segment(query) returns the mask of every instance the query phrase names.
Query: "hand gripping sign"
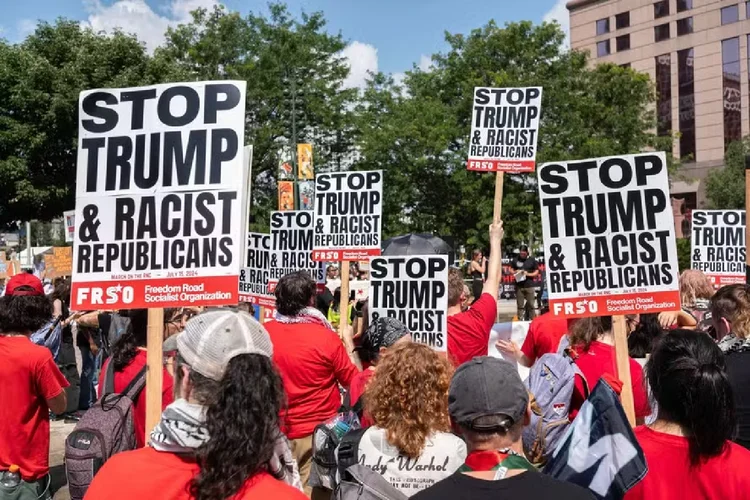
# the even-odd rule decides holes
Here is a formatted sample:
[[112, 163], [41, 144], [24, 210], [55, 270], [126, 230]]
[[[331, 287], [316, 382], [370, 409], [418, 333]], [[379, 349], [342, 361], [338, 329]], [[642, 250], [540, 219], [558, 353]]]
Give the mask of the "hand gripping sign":
[[474, 91], [471, 132], [469, 144], [468, 170], [517, 173], [534, 171], [542, 100], [542, 87], [514, 88], [495, 88], [477, 87]]
[[244, 161], [245, 82], [222, 81], [218, 82], [178, 83], [136, 88], [86, 91], [81, 94], [79, 106], [80, 120], [75, 221], [74, 269], [72, 289], [74, 308], [79, 309], [108, 309], [237, 304], [238, 278], [244, 259], [246, 231], [244, 225], [249, 173]]
[[715, 286], [720, 286], [745, 282], [746, 244], [745, 238], [746, 222], [746, 214], [744, 210], [693, 210], [691, 225], [691, 268], [699, 270], [706, 274]]
[[680, 303], [674, 223], [669, 194], [665, 153], [647, 153], [576, 161], [548, 163], [538, 168], [538, 174], [550, 308], [556, 316], [574, 317], [629, 314], [679, 310]]

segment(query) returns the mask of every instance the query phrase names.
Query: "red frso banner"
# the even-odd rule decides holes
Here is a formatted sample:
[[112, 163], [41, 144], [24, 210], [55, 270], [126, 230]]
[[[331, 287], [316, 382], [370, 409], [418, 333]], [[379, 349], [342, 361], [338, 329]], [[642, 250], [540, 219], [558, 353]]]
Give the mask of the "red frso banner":
[[511, 173], [529, 173], [534, 171], [536, 161], [515, 161], [493, 160], [469, 160], [467, 163], [467, 169], [471, 171], [493, 172], [497, 172], [501, 171]]
[[239, 274], [245, 257], [249, 168], [252, 151], [243, 152], [245, 120], [245, 81], [162, 84], [140, 88], [85, 91], [81, 93], [79, 107], [80, 124], [76, 187], [75, 236], [72, 289], [72, 309], [83, 310], [194, 306], [212, 306], [237, 304]]

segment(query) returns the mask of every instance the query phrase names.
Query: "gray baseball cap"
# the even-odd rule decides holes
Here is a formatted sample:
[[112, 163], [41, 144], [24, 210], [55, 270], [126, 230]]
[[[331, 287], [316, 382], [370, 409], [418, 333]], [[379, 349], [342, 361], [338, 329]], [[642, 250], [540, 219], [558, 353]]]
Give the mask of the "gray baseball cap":
[[234, 357], [243, 354], [259, 354], [271, 358], [273, 353], [273, 347], [269, 335], [263, 326], [253, 317], [246, 312], [228, 308], [208, 310], [197, 315], [187, 321], [184, 331], [167, 339], [163, 347], [163, 351], [177, 351], [192, 369], [204, 376], [217, 381], [221, 380], [228, 364]]
[[[459, 424], [470, 429], [482, 432], [505, 431], [524, 417], [529, 401], [529, 395], [514, 365], [502, 359], [485, 356], [476, 358], [461, 365], [454, 374], [449, 391], [449, 414]], [[483, 425], [478, 419], [489, 416], [501, 416], [506, 418], [500, 423], [496, 422], [490, 425]]]

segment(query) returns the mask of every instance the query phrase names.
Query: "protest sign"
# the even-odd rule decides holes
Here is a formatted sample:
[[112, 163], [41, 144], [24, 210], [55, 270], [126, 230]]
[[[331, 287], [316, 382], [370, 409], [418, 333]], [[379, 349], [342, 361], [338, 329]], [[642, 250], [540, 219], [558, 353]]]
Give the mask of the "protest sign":
[[299, 206], [298, 204], [300, 210], [313, 210], [314, 206], [314, 201], [315, 185], [314, 181], [298, 181], [299, 202]]
[[279, 151], [279, 159], [278, 180], [293, 180], [294, 178], [293, 157], [291, 148], [287, 146], [283, 146]]
[[544, 164], [538, 170], [538, 175], [550, 309], [556, 316], [573, 317], [651, 313], [680, 310], [677, 255], [672, 211], [670, 206], [665, 153], [648, 153], [585, 160]]
[[290, 211], [295, 209], [294, 182], [290, 181], [282, 181], [278, 183], [278, 209], [282, 211]]
[[45, 270], [44, 275], [45, 278], [53, 279], [61, 277], [71, 276], [73, 267], [73, 247], [53, 247], [53, 253], [44, 255]]
[[299, 180], [310, 180], [314, 179], [314, 173], [312, 151], [312, 144], [297, 144], [297, 151], [298, 177]]
[[320, 291], [325, 285], [325, 274], [322, 262], [317, 262], [312, 259], [313, 235], [313, 215], [311, 211], [272, 211], [270, 221], [271, 235], [270, 271], [268, 292], [272, 294], [280, 278], [287, 274], [298, 271], [307, 271], [316, 282]]
[[427, 255], [425, 256], [381, 256], [371, 258], [371, 273], [369, 297], [369, 310], [371, 323], [380, 317], [393, 317], [402, 322], [411, 332], [413, 340], [430, 346], [437, 351], [447, 351], [447, 318], [448, 298], [447, 291], [448, 269], [448, 258], [444, 255]]
[[243, 264], [246, 233], [244, 225], [249, 175], [248, 157], [243, 152], [245, 121], [245, 82], [223, 81], [219, 82], [177, 83], [127, 89], [93, 90], [81, 92], [79, 107], [80, 122], [75, 220], [74, 268], [72, 289], [74, 309], [156, 308], [186, 306], [215, 306], [237, 303], [239, 271]]
[[271, 235], [251, 232], [248, 235], [245, 267], [240, 270], [239, 287], [239, 298], [240, 302], [246, 302], [265, 307], [274, 307], [276, 298], [268, 290], [270, 271]]
[[366, 259], [370, 256], [380, 255], [382, 215], [382, 198], [383, 178], [382, 171], [369, 171], [367, 172], [347, 172], [318, 174], [316, 178], [314, 211], [315, 215], [315, 232], [313, 258], [317, 261], [346, 261]]
[[64, 227], [65, 235], [65, 243], [71, 243], [74, 241], [75, 229], [75, 211], [73, 210], [71, 211], [67, 211], [63, 213], [64, 222], [65, 228]]
[[512, 88], [498, 88], [476, 87], [474, 91], [470, 141], [469, 146], [468, 170], [491, 172], [533, 172], [535, 167], [539, 122], [541, 112], [542, 94], [542, 87]]
[[744, 210], [692, 210], [691, 244], [691, 268], [704, 272], [715, 286], [720, 286], [745, 282], [746, 242], [745, 236], [746, 226], [746, 214]]

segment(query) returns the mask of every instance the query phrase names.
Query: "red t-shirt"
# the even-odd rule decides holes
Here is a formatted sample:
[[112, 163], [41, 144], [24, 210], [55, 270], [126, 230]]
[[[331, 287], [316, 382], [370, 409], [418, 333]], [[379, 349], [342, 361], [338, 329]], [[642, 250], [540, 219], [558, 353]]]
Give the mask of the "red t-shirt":
[[[594, 340], [586, 353], [579, 349], [576, 363], [585, 377], [590, 392], [599, 380], [606, 372], [616, 378], [616, 360], [613, 346]], [[642, 418], [650, 415], [651, 411], [643, 379], [643, 373], [641, 365], [633, 359], [629, 359], [635, 412], [636, 418]], [[577, 376], [575, 382], [575, 389], [571, 403], [571, 419], [575, 417], [585, 399], [583, 381]]]
[[[376, 371], [373, 369], [366, 369], [359, 373], [352, 379], [349, 394], [350, 392], [350, 402], [352, 406], [358, 402], [364, 393], [367, 384], [373, 376]], [[368, 415], [363, 412], [361, 423], [362, 427], [368, 427], [373, 424]]]
[[750, 494], [750, 451], [734, 443], [728, 442], [724, 452], [695, 467], [690, 466], [688, 441], [685, 437], [671, 435], [655, 431], [645, 426], [635, 428], [635, 434], [644, 452], [648, 467], [648, 471], [644, 479], [625, 495], [625, 500], [723, 500], [748, 498]]
[[552, 313], [548, 312], [533, 319], [530, 324], [528, 333], [522, 346], [521, 350], [526, 357], [530, 359], [532, 363], [545, 354], [550, 353], [556, 353], [561, 339], [568, 332], [568, 323], [567, 319], [554, 316]]
[[[199, 467], [194, 460], [173, 453], [159, 452], [149, 447], [117, 454], [108, 460], [96, 475], [85, 496], [86, 500], [130, 500], [134, 499], [187, 500], [192, 498], [189, 492], [189, 484], [199, 471]], [[276, 479], [266, 472], [261, 472], [247, 481], [240, 491], [232, 499], [237, 500], [254, 500], [263, 499], [286, 500], [303, 500], [307, 498], [300, 491]]]
[[287, 409], [282, 412], [283, 429], [289, 439], [297, 439], [311, 435], [315, 427], [334, 416], [342, 404], [338, 384], [348, 388], [358, 371], [356, 367], [351, 361], [342, 342], [336, 333], [322, 326], [314, 324], [287, 324], [274, 321], [264, 323], [273, 344], [273, 360], [277, 367], [282, 378], [287, 398]]
[[478, 356], [488, 356], [488, 345], [491, 329], [495, 322], [497, 314], [497, 301], [489, 294], [485, 293], [466, 311], [448, 317], [448, 343], [447, 350], [449, 358], [456, 367]]
[[49, 473], [49, 453], [50, 433], [48, 400], [56, 397], [69, 385], [56, 365], [50, 352], [47, 348], [35, 345], [25, 336], [0, 336], [0, 379], [2, 386], [0, 393], [0, 470], [7, 470], [12, 464], [19, 465], [22, 479], [30, 481], [39, 479]]
[[[116, 393], [120, 393], [125, 390], [130, 383], [147, 363], [147, 353], [143, 350], [139, 350], [132, 362], [121, 371], [116, 371], [115, 375], [114, 388]], [[141, 448], [145, 446], [146, 407], [146, 391], [145, 386], [134, 403], [134, 428], [136, 435], [137, 443], [137, 447]], [[173, 402], [173, 379], [165, 367], [163, 371], [162, 394], [162, 411]], [[99, 386], [99, 398], [104, 387], [103, 374]], [[110, 360], [108, 359], [103, 365], [101, 373], [106, 374], [107, 365]]]

